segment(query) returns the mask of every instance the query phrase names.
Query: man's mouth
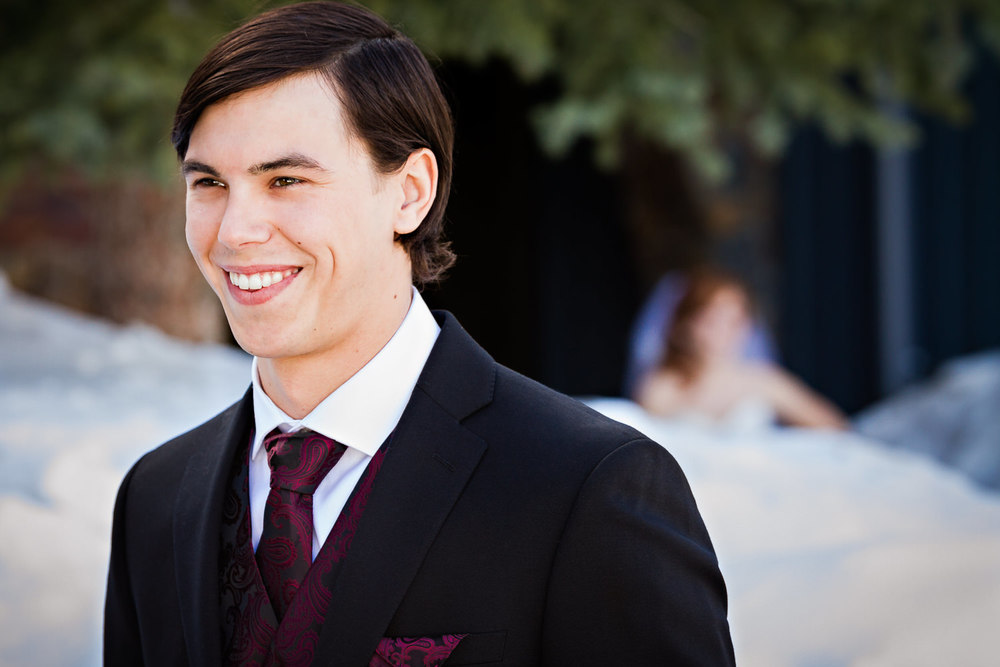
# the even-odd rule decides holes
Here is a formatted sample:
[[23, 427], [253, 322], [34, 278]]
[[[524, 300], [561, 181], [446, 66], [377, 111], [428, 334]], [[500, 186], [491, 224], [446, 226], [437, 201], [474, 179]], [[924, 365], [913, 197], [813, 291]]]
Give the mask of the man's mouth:
[[300, 269], [295, 268], [282, 271], [271, 271], [248, 274], [239, 273], [231, 271], [229, 273], [229, 277], [232, 284], [242, 290], [247, 291], [254, 291], [274, 285], [294, 274], [298, 273]]

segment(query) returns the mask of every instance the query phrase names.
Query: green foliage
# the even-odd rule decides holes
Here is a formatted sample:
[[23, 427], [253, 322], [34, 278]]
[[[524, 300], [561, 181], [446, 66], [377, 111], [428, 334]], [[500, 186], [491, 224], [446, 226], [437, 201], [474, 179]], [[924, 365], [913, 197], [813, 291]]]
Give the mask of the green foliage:
[[169, 144], [169, 129], [176, 101], [188, 75], [214, 39], [248, 11], [247, 2], [215, 2], [210, 12], [194, 8], [181, 1], [116, 0], [99, 3], [80, 3], [70, 0], [16, 1], [6, 8], [0, 34], [0, 168], [9, 178], [33, 164], [77, 165], [95, 177], [134, 173], [161, 178], [176, 171]]
[[[614, 164], [625, 132], [632, 132], [683, 152], [709, 179], [724, 175], [726, 164], [717, 139], [729, 133], [744, 133], [763, 154], [780, 155], [796, 125], [812, 120], [837, 141], [861, 140], [896, 145], [914, 140], [913, 128], [888, 110], [902, 103], [951, 120], [961, 120], [966, 112], [959, 89], [970, 64], [973, 39], [1000, 46], [1000, 3], [991, 0], [620, 0], [616, 2], [568, 0], [501, 0], [489, 3], [381, 0], [379, 10], [400, 23], [421, 43], [447, 57], [465, 57], [478, 61], [494, 56], [511, 62], [527, 81], [549, 75], [561, 83], [561, 95], [534, 114], [541, 144], [555, 153], [563, 152], [580, 137], [594, 138], [599, 162]], [[532, 23], [532, 29], [517, 33], [511, 15]]]
[[[593, 139], [598, 161], [612, 166], [618, 158], [623, 137], [633, 133], [682, 152], [707, 178], [724, 175], [727, 163], [718, 147], [720, 137], [741, 132], [764, 154], [779, 155], [797, 124], [814, 121], [834, 139], [895, 143], [913, 140], [913, 129], [886, 109], [902, 103], [956, 121], [966, 113], [960, 94], [974, 39], [1000, 48], [1000, 0], [550, 0], [372, 0], [366, 4], [399, 26], [434, 57], [480, 63], [494, 58], [507, 62], [526, 82], [555, 81], [559, 94], [533, 112], [540, 144], [557, 155], [583, 137]], [[267, 4], [248, 0], [106, 0], [98, 4], [56, 0], [43, 3], [14, 0], [0, 28], [0, 167], [9, 173], [35, 158], [80, 164], [96, 174], [129, 170], [161, 175], [174, 169], [167, 139], [173, 107], [189, 72], [218, 35]]]

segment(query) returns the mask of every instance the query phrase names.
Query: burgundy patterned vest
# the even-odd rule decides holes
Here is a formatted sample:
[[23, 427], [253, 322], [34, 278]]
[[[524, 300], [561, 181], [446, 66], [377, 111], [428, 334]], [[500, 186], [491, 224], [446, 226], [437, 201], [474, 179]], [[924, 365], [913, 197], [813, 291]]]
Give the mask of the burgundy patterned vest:
[[347, 552], [392, 436], [390, 435], [370, 462], [318, 554], [280, 624], [278, 623], [255, 560], [251, 537], [247, 463], [250, 444], [240, 449], [231, 467], [229, 483], [224, 503], [219, 567], [222, 621], [222, 646], [229, 665], [254, 666], [285, 665], [289, 667], [304, 667], [311, 664], [339, 566]]

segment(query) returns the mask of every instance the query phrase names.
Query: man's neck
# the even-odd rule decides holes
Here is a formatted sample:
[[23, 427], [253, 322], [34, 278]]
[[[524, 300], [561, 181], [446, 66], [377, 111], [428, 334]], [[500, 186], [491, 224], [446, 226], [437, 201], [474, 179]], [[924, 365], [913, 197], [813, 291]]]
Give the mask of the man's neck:
[[351, 378], [373, 358], [394, 335], [405, 318], [412, 299], [401, 299], [398, 307], [386, 316], [382, 322], [345, 340], [338, 347], [310, 355], [281, 358], [258, 358], [257, 365], [262, 389], [278, 408], [294, 419], [301, 419], [310, 413], [317, 405]]

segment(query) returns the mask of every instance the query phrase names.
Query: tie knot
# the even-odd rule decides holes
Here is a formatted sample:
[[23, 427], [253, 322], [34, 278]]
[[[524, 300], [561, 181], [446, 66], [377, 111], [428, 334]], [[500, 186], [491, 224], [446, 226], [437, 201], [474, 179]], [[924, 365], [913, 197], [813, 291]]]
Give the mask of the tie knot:
[[308, 429], [302, 429], [292, 433], [282, 433], [276, 430], [268, 434], [263, 441], [271, 471], [271, 487], [285, 489], [303, 494], [312, 494], [319, 483], [337, 462], [345, 450], [344, 446], [329, 438]]

